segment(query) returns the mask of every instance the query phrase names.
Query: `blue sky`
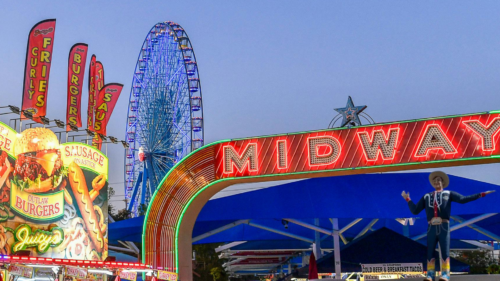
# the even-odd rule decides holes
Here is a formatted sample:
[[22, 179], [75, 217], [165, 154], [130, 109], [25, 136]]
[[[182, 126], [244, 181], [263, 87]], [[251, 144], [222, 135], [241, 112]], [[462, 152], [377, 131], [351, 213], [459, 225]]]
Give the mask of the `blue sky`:
[[[188, 33], [196, 53], [204, 96], [205, 132], [206, 141], [326, 128], [334, 114], [333, 108], [344, 106], [350, 94], [356, 104], [368, 104], [367, 112], [378, 122], [476, 112], [500, 109], [500, 1], [213, 1], [189, 1], [17, 1], [5, 1], [0, 12], [0, 78], [2, 105], [12, 104], [20, 107], [27, 35], [33, 25], [42, 19], [57, 18], [57, 24], [48, 100], [48, 118], [65, 120], [67, 60], [70, 47], [77, 42], [89, 43], [89, 50], [104, 64], [106, 82], [122, 82], [125, 87], [108, 127], [108, 134], [124, 139], [127, 108], [132, 78], [139, 50], [148, 31], [156, 22], [170, 20], [181, 24]], [[457, 175], [499, 184], [498, 164], [444, 169]], [[121, 146], [109, 146], [111, 166], [110, 181], [119, 195], [123, 193], [123, 150]], [[85, 88], [83, 100], [88, 100]], [[9, 122], [4, 115], [0, 121]]]

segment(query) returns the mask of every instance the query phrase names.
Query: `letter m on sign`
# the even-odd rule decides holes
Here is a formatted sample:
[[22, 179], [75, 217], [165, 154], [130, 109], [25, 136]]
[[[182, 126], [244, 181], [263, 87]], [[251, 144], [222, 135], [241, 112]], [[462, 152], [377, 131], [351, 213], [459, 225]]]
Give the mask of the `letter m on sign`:
[[257, 143], [249, 143], [241, 152], [237, 152], [233, 146], [227, 145], [223, 147], [223, 165], [224, 173], [228, 174], [233, 172], [233, 167], [235, 167], [239, 172], [243, 172], [246, 168], [249, 171], [258, 171], [257, 150]]

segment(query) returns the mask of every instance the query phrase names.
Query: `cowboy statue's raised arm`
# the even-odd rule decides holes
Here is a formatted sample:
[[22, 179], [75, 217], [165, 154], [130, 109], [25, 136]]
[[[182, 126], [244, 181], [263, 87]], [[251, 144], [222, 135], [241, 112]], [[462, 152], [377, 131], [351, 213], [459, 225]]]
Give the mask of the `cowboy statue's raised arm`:
[[489, 191], [483, 192], [480, 193], [467, 196], [464, 196], [456, 192], [452, 191], [450, 191], [451, 199], [454, 202], [461, 203], [459, 204], [464, 204], [478, 199], [484, 197], [488, 194], [495, 192], [494, 189], [493, 191]]
[[409, 208], [412, 213], [412, 214], [417, 215], [423, 210], [425, 206], [425, 201], [423, 196], [416, 205], [411, 199], [408, 192], [406, 194], [404, 190], [402, 194], [403, 197], [408, 203]]
[[450, 257], [449, 253], [450, 245], [450, 227], [449, 222], [451, 215], [451, 205], [453, 201], [462, 204], [476, 200], [489, 194], [495, 191], [488, 191], [472, 195], [465, 196], [453, 191], [444, 190], [449, 184], [449, 177], [443, 172], [436, 171], [430, 174], [429, 179], [430, 183], [435, 190], [425, 194], [416, 204], [410, 199], [410, 195], [404, 191], [401, 194], [408, 203], [409, 208], [412, 214], [416, 215], [425, 210], [428, 225], [427, 240], [427, 275], [424, 281], [429, 281], [434, 280], [435, 274], [435, 261], [434, 254], [437, 243], [440, 245], [442, 259], [441, 264], [442, 264], [441, 275], [439, 280], [444, 281], [449, 281], [450, 277]]

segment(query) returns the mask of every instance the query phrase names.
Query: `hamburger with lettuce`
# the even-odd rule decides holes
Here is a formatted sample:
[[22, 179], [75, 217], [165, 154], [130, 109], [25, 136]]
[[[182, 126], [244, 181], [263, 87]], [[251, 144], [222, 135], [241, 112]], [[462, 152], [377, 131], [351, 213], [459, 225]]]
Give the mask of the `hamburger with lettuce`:
[[63, 178], [67, 176], [67, 168], [63, 167], [59, 147], [59, 141], [57, 137], [51, 130], [43, 128], [31, 128], [22, 132], [15, 142], [14, 148], [14, 152], [17, 157], [15, 164], [12, 183], [23, 191], [30, 193], [41, 193], [48, 192], [57, 188], [61, 183]]

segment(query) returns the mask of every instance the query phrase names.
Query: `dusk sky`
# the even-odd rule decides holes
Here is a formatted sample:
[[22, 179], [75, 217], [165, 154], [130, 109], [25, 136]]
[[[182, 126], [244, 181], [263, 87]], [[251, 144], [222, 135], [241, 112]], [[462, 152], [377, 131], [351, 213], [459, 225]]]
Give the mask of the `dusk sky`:
[[[185, 29], [193, 45], [199, 68], [204, 101], [205, 143], [223, 139], [323, 129], [337, 113], [332, 109], [345, 106], [348, 96], [352, 96], [355, 105], [368, 105], [366, 112], [377, 122], [382, 122], [496, 110], [500, 109], [500, 2], [495, 1], [195, 1], [4, 1], [0, 14], [0, 63], [1, 105], [21, 105], [25, 57], [28, 33], [34, 24], [45, 19], [56, 18], [57, 22], [48, 98], [48, 118], [65, 120], [68, 52], [73, 44], [80, 42], [89, 44], [89, 56], [94, 53], [104, 66], [106, 83], [117, 82], [125, 85], [108, 127], [108, 134], [124, 140], [128, 104], [132, 79], [140, 48], [147, 33], [154, 24], [163, 21], [175, 21]], [[123, 168], [124, 148], [120, 145], [112, 145], [107, 148], [110, 160], [110, 184], [117, 192], [110, 203], [123, 208]], [[499, 164], [442, 169], [455, 175], [500, 184]], [[86, 111], [88, 89], [84, 86], [82, 113]], [[0, 121], [7, 123], [14, 115], [2, 115]], [[422, 194], [429, 188], [423, 184]]]

